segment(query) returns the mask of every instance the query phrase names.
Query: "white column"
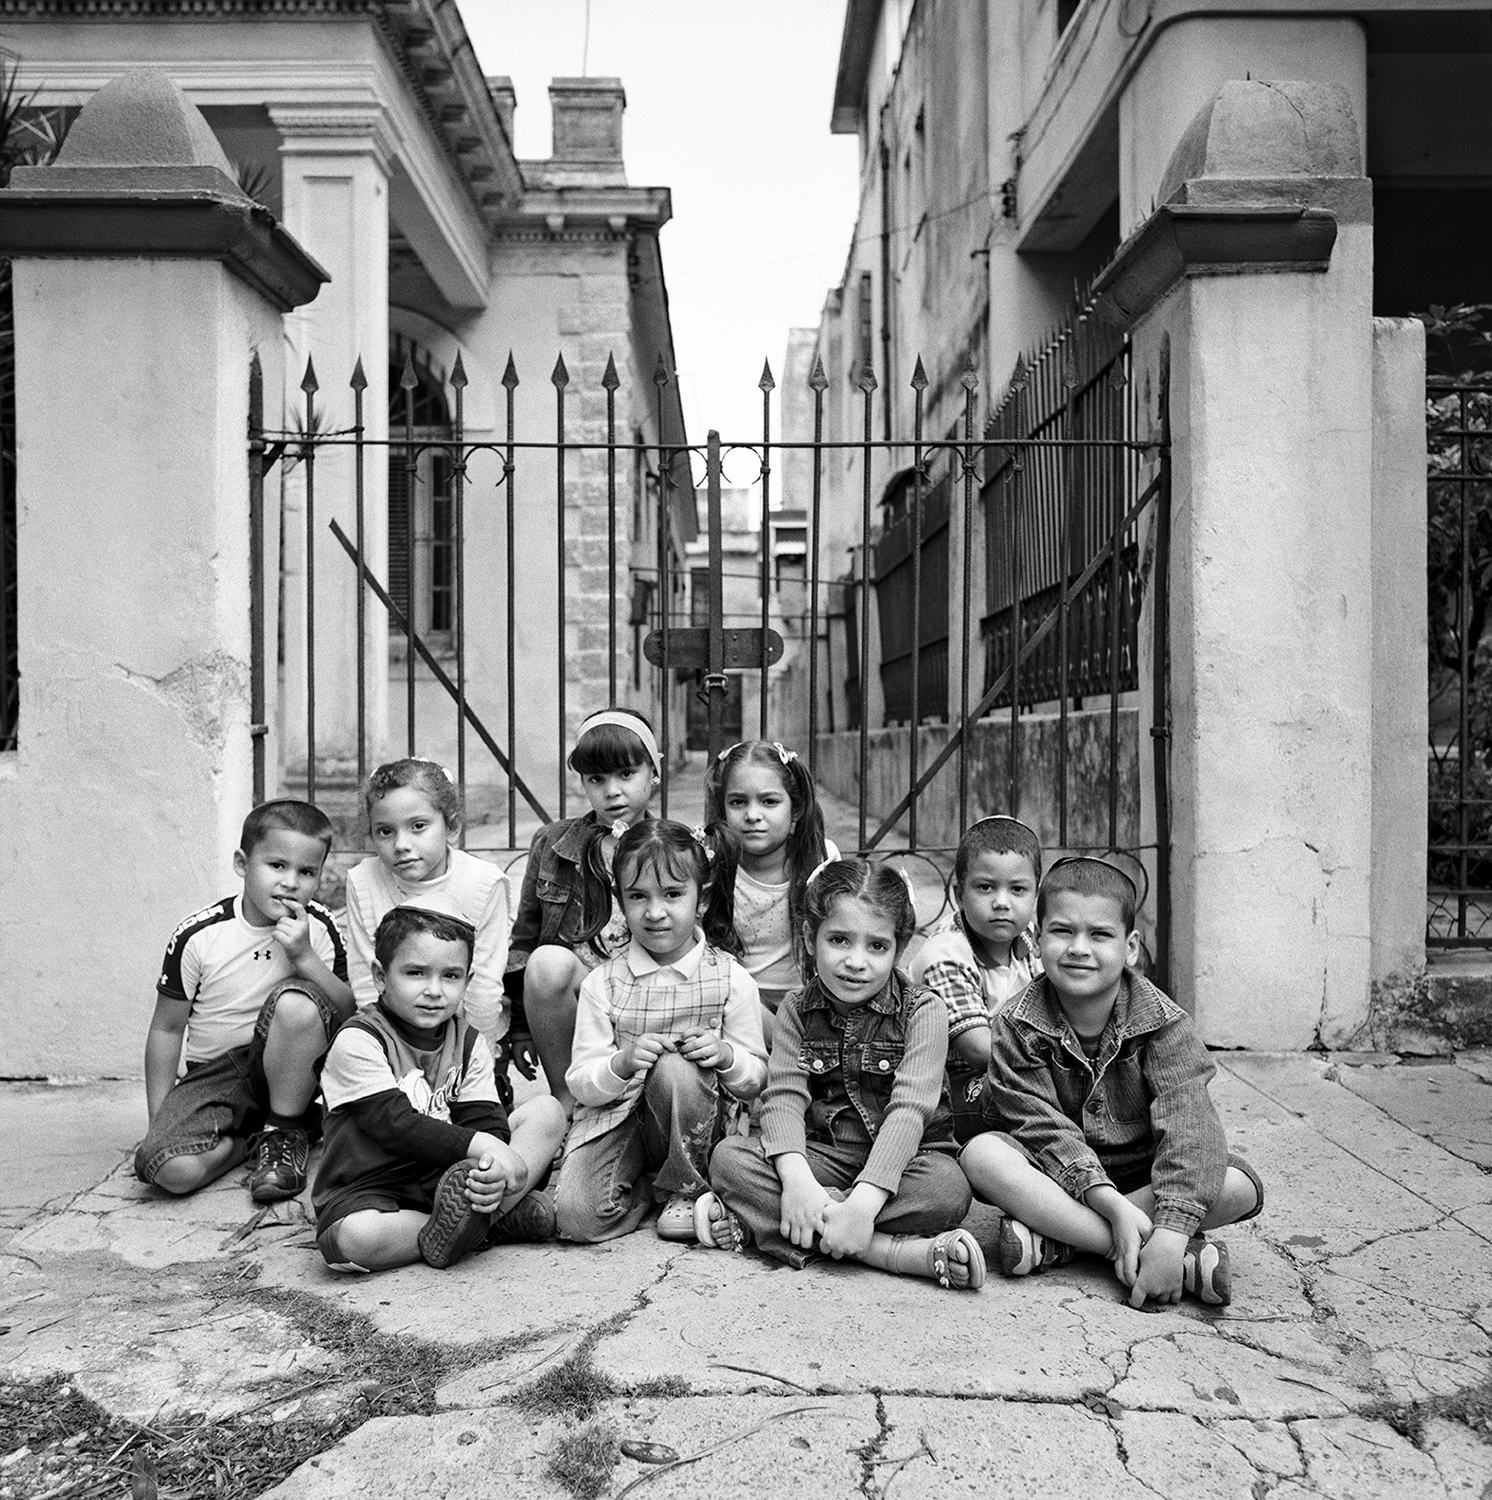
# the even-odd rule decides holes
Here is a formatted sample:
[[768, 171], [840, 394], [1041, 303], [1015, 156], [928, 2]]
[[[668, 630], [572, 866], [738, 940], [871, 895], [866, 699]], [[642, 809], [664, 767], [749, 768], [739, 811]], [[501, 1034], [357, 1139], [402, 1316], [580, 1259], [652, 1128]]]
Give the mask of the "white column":
[[[314, 400], [325, 430], [353, 427], [352, 372], [360, 357], [368, 384], [364, 394], [364, 430], [370, 444], [388, 438], [388, 272], [390, 137], [382, 108], [363, 105], [272, 106], [270, 116], [280, 133], [285, 224], [332, 278], [315, 304], [287, 316], [286, 426], [304, 421], [304, 395], [298, 388], [309, 354], [320, 386]], [[355, 538], [355, 467], [351, 449], [323, 449], [315, 462], [315, 752], [322, 783], [356, 774], [356, 568], [328, 528], [334, 517], [350, 539]], [[284, 767], [298, 783], [307, 743], [305, 466], [282, 470], [285, 502], [284, 669]], [[365, 733], [370, 768], [384, 753], [388, 715], [388, 626], [386, 613], [370, 593], [367, 598], [366, 656], [367, 710]], [[387, 449], [370, 445], [364, 464], [365, 555], [376, 578], [387, 579]]]

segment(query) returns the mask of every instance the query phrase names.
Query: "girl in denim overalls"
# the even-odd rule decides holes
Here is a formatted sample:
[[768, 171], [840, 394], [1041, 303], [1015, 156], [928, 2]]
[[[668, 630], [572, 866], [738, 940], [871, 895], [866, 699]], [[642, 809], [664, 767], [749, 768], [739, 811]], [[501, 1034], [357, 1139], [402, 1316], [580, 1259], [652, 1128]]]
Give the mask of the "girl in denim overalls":
[[980, 1246], [961, 1225], [972, 1197], [957, 1165], [944, 1077], [947, 1049], [947, 1007], [930, 991], [914, 988], [896, 967], [916, 923], [910, 893], [898, 870], [851, 858], [826, 864], [810, 878], [804, 900], [804, 935], [813, 973], [806, 988], [785, 998], [777, 1014], [759, 1137], [728, 1137], [715, 1149], [710, 1168], [711, 1192], [696, 1203], [696, 1235], [702, 1244], [738, 1249], [747, 1244], [799, 1268], [820, 1253], [856, 1259], [885, 1270], [934, 1278], [944, 1287], [978, 1289], [986, 1272]]
[[579, 774], [592, 810], [579, 818], [557, 820], [540, 829], [532, 841], [510, 942], [505, 988], [513, 1009], [513, 1061], [526, 1078], [534, 1077], [533, 1051], [541, 1062], [552, 1093], [570, 1114], [575, 1103], [564, 1081], [570, 1062], [579, 990], [586, 975], [628, 946], [627, 926], [613, 898], [610, 870], [617, 842], [626, 831], [651, 815], [647, 809], [661, 777], [661, 757], [649, 720], [633, 709], [609, 708], [586, 717], [567, 764]]

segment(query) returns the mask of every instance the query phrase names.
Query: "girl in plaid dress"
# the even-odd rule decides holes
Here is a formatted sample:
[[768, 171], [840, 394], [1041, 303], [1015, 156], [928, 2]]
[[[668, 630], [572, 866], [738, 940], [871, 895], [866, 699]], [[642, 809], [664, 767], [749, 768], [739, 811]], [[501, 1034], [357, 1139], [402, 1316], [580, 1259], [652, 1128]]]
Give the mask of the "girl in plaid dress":
[[647, 820], [621, 834], [612, 865], [616, 895], [631, 937], [625, 950], [588, 974], [580, 988], [571, 1064], [564, 1078], [577, 1104], [556, 1191], [559, 1237], [584, 1243], [614, 1238], [638, 1228], [655, 1202], [662, 1205], [657, 1231], [664, 1239], [694, 1239], [694, 1201], [707, 1190], [708, 1157], [723, 1132], [728, 1101], [755, 1098], [766, 1081], [766, 1062], [757, 985], [733, 955], [739, 946], [730, 920], [736, 849], [723, 826], [695, 832], [669, 820]]

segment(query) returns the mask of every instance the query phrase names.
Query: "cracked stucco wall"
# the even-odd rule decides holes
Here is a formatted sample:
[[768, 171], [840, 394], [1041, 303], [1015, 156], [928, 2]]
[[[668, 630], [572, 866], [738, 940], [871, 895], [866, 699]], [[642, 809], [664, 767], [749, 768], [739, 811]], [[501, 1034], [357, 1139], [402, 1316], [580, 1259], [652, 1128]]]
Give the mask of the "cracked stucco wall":
[[234, 888], [230, 856], [251, 797], [247, 467], [245, 443], [249, 358], [256, 345], [276, 351], [279, 317], [216, 262], [78, 259], [17, 263], [20, 640], [22, 679], [20, 744], [0, 775], [0, 1075], [138, 1076], [160, 953], [179, 918]]

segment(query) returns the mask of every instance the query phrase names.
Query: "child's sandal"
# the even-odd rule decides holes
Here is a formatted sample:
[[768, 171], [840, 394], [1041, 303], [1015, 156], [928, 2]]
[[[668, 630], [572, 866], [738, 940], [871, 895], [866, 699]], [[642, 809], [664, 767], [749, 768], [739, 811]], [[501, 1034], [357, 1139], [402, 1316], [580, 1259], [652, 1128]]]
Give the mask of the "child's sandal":
[[[724, 1222], [730, 1232], [731, 1242], [729, 1249], [736, 1252], [742, 1252], [745, 1237], [738, 1219], [712, 1190], [696, 1198], [694, 1205], [694, 1222], [695, 1236], [698, 1243], [708, 1248], [728, 1248], [719, 1245], [712, 1230], [717, 1223]], [[717, 1218], [711, 1211], [715, 1206], [721, 1210]]]
[[955, 1244], [964, 1245], [968, 1259], [963, 1264], [969, 1277], [963, 1289], [978, 1290], [985, 1283], [986, 1265], [982, 1250], [974, 1236], [967, 1229], [957, 1228], [938, 1235], [933, 1239], [931, 1253], [934, 1275], [940, 1287], [950, 1290], [953, 1285], [949, 1272], [951, 1257], [949, 1252]]

